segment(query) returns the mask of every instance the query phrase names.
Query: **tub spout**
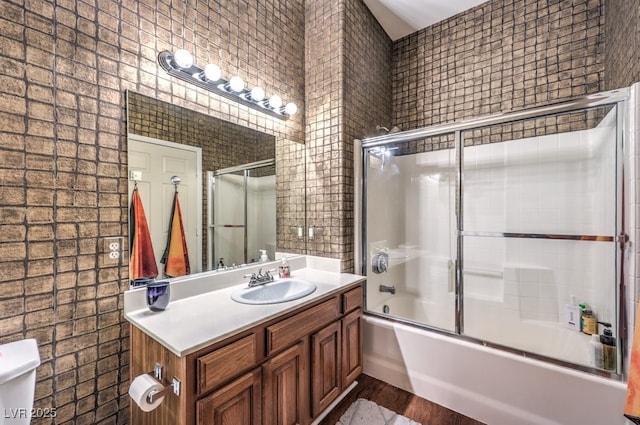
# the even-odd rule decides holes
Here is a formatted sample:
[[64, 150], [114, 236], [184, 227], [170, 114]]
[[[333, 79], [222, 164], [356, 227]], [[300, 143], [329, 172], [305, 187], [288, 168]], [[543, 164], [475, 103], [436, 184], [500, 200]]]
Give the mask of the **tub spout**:
[[388, 286], [384, 285], [380, 285], [379, 287], [379, 291], [385, 293], [395, 294], [396, 290], [394, 285]]

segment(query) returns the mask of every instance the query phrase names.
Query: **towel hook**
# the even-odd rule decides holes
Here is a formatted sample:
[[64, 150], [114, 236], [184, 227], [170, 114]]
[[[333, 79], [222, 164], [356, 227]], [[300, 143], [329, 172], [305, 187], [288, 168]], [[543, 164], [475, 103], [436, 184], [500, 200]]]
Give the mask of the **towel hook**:
[[177, 192], [177, 188], [181, 181], [181, 178], [178, 176], [172, 176], [170, 179], [171, 183], [174, 185], [175, 189], [176, 193]]

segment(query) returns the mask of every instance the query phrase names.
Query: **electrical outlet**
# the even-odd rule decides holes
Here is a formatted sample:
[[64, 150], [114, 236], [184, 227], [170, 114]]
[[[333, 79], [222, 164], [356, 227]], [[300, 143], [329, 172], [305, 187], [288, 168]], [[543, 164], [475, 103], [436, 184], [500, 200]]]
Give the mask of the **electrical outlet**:
[[105, 256], [104, 259], [106, 264], [118, 264], [121, 257], [123, 240], [123, 237], [110, 237], [104, 239], [104, 252]]

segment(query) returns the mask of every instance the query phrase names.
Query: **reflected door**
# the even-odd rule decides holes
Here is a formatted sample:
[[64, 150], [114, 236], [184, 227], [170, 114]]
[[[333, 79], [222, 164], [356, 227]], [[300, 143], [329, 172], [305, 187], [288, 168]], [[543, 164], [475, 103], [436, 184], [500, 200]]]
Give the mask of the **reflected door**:
[[201, 186], [199, 153], [201, 149], [135, 135], [130, 135], [128, 140], [129, 164], [129, 195], [130, 197], [136, 180], [146, 213], [159, 272], [161, 278], [164, 265], [160, 263], [166, 244], [169, 227], [170, 214], [173, 202], [175, 187], [171, 182], [171, 176], [178, 176], [181, 180], [178, 189], [184, 227], [192, 273], [201, 272], [202, 268], [201, 204], [198, 188]]

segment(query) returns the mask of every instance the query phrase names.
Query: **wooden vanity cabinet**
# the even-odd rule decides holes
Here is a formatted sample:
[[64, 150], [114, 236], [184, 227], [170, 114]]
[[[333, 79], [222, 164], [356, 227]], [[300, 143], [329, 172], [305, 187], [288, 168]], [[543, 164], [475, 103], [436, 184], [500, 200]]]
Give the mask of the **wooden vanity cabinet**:
[[312, 369], [312, 391], [311, 395], [312, 403], [312, 414], [315, 418], [327, 407], [334, 401], [341, 392], [340, 359], [341, 361], [341, 329], [340, 322], [335, 322], [312, 335], [312, 355], [311, 359]]
[[292, 425], [309, 423], [311, 419], [309, 415], [309, 395], [308, 343], [306, 338], [297, 344], [270, 359], [262, 366], [263, 380], [263, 425]]
[[363, 294], [362, 285], [355, 288], [342, 294], [341, 293], [343, 318], [339, 321], [334, 322], [312, 335], [312, 351], [311, 355], [312, 375], [312, 389], [311, 396], [313, 417], [317, 416], [324, 410], [362, 373], [363, 357], [363, 325], [362, 316]]
[[240, 424], [257, 425], [262, 424], [262, 387], [261, 370], [257, 369], [238, 378], [197, 402], [197, 425], [236, 425]]
[[341, 364], [342, 368], [341, 372], [342, 386], [345, 388], [352, 384], [363, 371], [363, 329], [364, 325], [363, 320], [362, 309], [358, 308], [345, 316], [341, 321], [342, 327], [342, 351]]
[[169, 395], [155, 411], [145, 413], [131, 402], [131, 425], [165, 424], [183, 425], [308, 425], [352, 383], [362, 371], [362, 321], [363, 287], [361, 282], [338, 293], [319, 298], [312, 305], [304, 306], [183, 357], [176, 356], [135, 327], [131, 327], [131, 360], [130, 372], [132, 377], [151, 370], [157, 361], [167, 363], [165, 381], [174, 375], [182, 381], [181, 396]]

